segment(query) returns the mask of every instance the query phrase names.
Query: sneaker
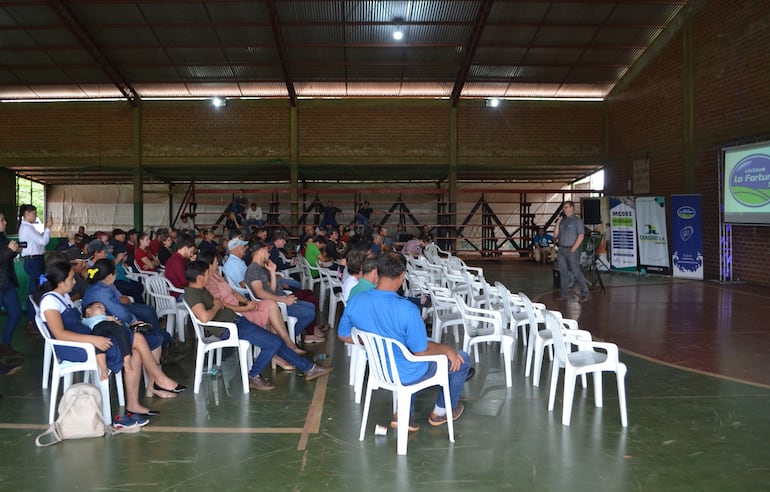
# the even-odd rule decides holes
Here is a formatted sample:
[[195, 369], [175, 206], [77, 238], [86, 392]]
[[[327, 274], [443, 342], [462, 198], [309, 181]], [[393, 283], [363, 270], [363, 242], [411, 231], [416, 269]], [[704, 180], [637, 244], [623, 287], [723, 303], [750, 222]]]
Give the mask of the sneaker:
[[142, 427], [148, 424], [150, 420], [138, 414], [127, 412], [125, 416], [133, 420], [138, 426]]
[[256, 376], [249, 376], [249, 388], [255, 389], [261, 391], [266, 391], [273, 390], [276, 386], [264, 380], [260, 374]]
[[311, 369], [305, 372], [305, 380], [310, 381], [326, 374], [330, 373], [333, 369], [333, 367], [324, 367], [314, 364]]
[[[446, 414], [442, 416], [438, 416], [434, 413], [432, 411], [428, 420], [428, 421], [431, 426], [440, 426], [447, 423], [447, 418]], [[464, 411], [464, 405], [460, 402], [456, 408], [452, 410], [453, 417], [453, 421], [457, 420], [461, 416]]]
[[0, 375], [11, 376], [17, 373], [21, 370], [23, 366], [21, 364], [17, 364], [2, 362], [0, 362]]
[[113, 421], [113, 426], [117, 429], [121, 429], [135, 427], [140, 427], [138, 422], [127, 415], [116, 415]]
[[[408, 432], [416, 432], [420, 430], [420, 425], [416, 423], [414, 419], [410, 416], [408, 424]], [[392, 429], [398, 429], [398, 417], [397, 413], [394, 413], [390, 425]]]

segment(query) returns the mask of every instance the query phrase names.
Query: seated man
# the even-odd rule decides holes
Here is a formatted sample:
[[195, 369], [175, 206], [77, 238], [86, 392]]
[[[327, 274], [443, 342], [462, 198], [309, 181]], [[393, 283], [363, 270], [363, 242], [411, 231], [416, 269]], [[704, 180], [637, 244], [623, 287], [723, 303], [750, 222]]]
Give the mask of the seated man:
[[362, 262], [360, 275], [357, 283], [352, 287], [348, 297], [348, 302], [355, 296], [359, 294], [375, 288], [378, 282], [378, 277], [377, 266], [379, 258], [377, 255], [368, 254]]
[[[406, 260], [402, 255], [395, 253], [386, 253], [379, 256], [377, 270], [380, 279], [376, 288], [353, 296], [344, 311], [339, 324], [338, 337], [348, 343], [352, 343], [351, 332], [353, 327], [395, 339], [403, 344], [415, 355], [446, 355], [448, 359], [450, 395], [454, 421], [462, 415], [464, 408], [459, 398], [470, 367], [468, 355], [449, 346], [429, 341], [424, 323], [416, 306], [396, 293], [402, 284], [406, 269]], [[408, 385], [432, 376], [436, 370], [435, 364], [424, 362], [410, 362], [398, 357], [396, 362], [402, 382]], [[439, 392], [438, 398], [428, 421], [431, 426], [438, 426], [447, 422], [446, 409], [443, 392]], [[410, 418], [409, 431], [415, 431], [420, 429]], [[397, 428], [397, 418], [395, 414], [390, 427]]]
[[223, 272], [226, 277], [235, 284], [245, 289], [246, 287], [243, 281], [247, 266], [243, 259], [246, 254], [248, 242], [236, 237], [227, 241], [227, 250], [229, 254], [223, 266]]
[[553, 261], [555, 253], [555, 248], [553, 244], [553, 236], [545, 232], [544, 227], [540, 226], [537, 229], [537, 233], [533, 239], [533, 257], [537, 263], [543, 262], [544, 263]]
[[249, 209], [247, 209], [245, 213], [246, 227], [246, 233], [250, 234], [253, 228], [260, 227], [260, 228], [264, 226], [264, 221], [262, 209], [255, 202], [251, 202]]
[[[175, 287], [179, 289], [184, 289], [187, 285], [187, 280], [185, 274], [185, 269], [186, 265], [195, 252], [195, 247], [193, 242], [186, 238], [179, 240], [176, 252], [174, 252], [168, 260], [163, 274], [171, 283]], [[175, 298], [179, 296], [177, 292], [172, 292]]]
[[262, 242], [256, 242], [252, 249], [252, 261], [245, 274], [244, 283], [258, 299], [271, 300], [286, 303], [288, 315], [297, 317], [297, 327], [299, 331], [306, 331], [305, 343], [325, 342], [325, 337], [316, 331], [316, 305], [308, 300], [304, 300], [297, 295], [287, 295], [279, 285], [276, 274], [276, 265], [269, 259], [268, 246]]
[[348, 301], [351, 290], [358, 284], [361, 274], [361, 270], [362, 264], [367, 255], [367, 251], [359, 249], [351, 249], [346, 258], [347, 263], [346, 268], [347, 275], [342, 284], [342, 297], [345, 303]]
[[344, 256], [346, 252], [343, 245], [339, 242], [340, 235], [337, 229], [329, 231], [324, 247], [323, 252], [326, 258], [336, 264], [330, 268], [337, 269], [339, 265], [345, 265], [345, 260]]
[[[309, 265], [316, 268], [321, 267], [330, 267], [333, 263], [325, 254], [326, 242], [326, 238], [319, 234], [306, 244], [304, 255]], [[317, 270], [311, 270], [311, 276], [314, 278], [318, 278], [319, 274]]]
[[266, 243], [271, 247], [269, 251], [270, 260], [276, 264], [277, 272], [284, 272], [278, 280], [280, 285], [286, 289], [301, 289], [301, 283], [288, 275], [284, 271], [294, 267], [296, 264], [296, 257], [291, 260], [287, 260], [284, 251], [286, 244], [286, 234], [282, 231], [278, 231], [273, 234], [273, 239], [272, 243]]
[[[321, 367], [301, 357], [291, 349], [276, 335], [271, 333], [225, 307], [221, 298], [214, 298], [206, 288], [210, 278], [211, 270], [205, 262], [199, 261], [192, 261], [185, 268], [188, 285], [185, 289], [184, 298], [197, 318], [202, 322], [214, 321], [231, 322], [237, 326], [239, 339], [246, 340], [262, 349], [249, 371], [249, 387], [262, 391], [275, 389], [274, 385], [263, 379], [260, 373], [276, 354], [305, 373], [305, 378], [308, 382], [332, 371], [333, 367]], [[220, 333], [223, 337], [226, 333]]]

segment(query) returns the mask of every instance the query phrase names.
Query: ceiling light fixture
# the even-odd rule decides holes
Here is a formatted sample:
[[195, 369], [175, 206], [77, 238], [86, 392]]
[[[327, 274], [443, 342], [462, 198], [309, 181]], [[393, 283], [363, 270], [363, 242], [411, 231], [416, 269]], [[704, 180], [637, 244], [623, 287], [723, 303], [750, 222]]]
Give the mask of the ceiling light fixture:
[[399, 41], [401, 41], [404, 37], [404, 33], [402, 29], [401, 28], [401, 24], [405, 21], [400, 17], [396, 17], [394, 20], [395, 26], [395, 30], [392, 34], [394, 40]]
[[488, 107], [497, 108], [500, 104], [500, 100], [496, 98], [491, 98], [486, 100], [486, 106]]
[[211, 100], [213, 106], [218, 108], [221, 107], [225, 107], [227, 103], [226, 98], [220, 97], [213, 97]]

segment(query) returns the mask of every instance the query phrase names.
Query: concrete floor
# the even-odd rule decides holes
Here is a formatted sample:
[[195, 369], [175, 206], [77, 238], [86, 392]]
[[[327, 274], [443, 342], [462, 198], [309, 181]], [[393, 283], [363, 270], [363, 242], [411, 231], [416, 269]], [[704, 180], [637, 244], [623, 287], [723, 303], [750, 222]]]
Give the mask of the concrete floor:
[[[352, 388], [347, 385], [347, 358], [340, 342], [310, 347], [314, 353], [325, 352], [336, 369], [331, 375], [309, 383], [292, 372], [265, 373], [278, 385], [276, 391], [242, 394], [234, 358], [228, 357], [217, 377], [206, 376], [199, 396], [189, 391], [174, 400], [144, 400], [163, 412], [139, 433], [64, 442], [50, 448], [35, 448], [34, 439], [46, 426], [49, 393], [40, 388], [41, 342], [17, 330], [14, 345], [26, 353], [24, 369], [15, 376], [0, 378], [0, 487], [4, 490], [317, 490], [568, 490], [572, 491], [679, 490], [770, 490], [770, 417], [770, 392], [765, 367], [770, 329], [757, 321], [767, 309], [770, 291], [656, 277], [605, 275], [606, 293], [595, 290], [590, 304], [554, 303], [551, 270], [528, 262], [511, 261], [502, 263], [482, 262], [489, 281], [497, 280], [577, 319], [597, 337], [619, 343], [628, 371], [627, 381], [629, 428], [621, 428], [613, 378], [605, 376], [604, 408], [594, 408], [592, 390], [576, 389], [571, 427], [561, 426], [560, 389], [554, 413], [547, 412], [549, 363], [545, 363], [540, 388], [525, 379], [523, 350], [519, 345], [513, 367], [513, 388], [506, 388], [501, 358], [494, 348], [483, 350], [477, 373], [464, 390], [465, 412], [455, 425], [456, 443], [449, 444], [445, 427], [431, 428], [426, 421], [436, 394], [429, 389], [416, 400], [416, 418], [423, 428], [409, 437], [408, 456], [397, 456], [395, 431], [377, 437], [370, 431], [363, 442], [357, 441], [362, 407], [354, 403]], [[370, 428], [390, 421], [390, 393], [380, 391], [373, 396]], [[165, 369], [172, 377], [192, 385], [193, 356]]]

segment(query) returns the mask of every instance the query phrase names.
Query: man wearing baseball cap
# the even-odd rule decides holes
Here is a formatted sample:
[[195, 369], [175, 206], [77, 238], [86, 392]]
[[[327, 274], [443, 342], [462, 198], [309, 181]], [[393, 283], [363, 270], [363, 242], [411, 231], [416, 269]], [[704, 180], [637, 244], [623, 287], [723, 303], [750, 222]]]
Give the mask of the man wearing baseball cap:
[[243, 240], [239, 236], [228, 241], [227, 248], [229, 255], [223, 266], [223, 271], [226, 277], [235, 283], [245, 287], [242, 283], [246, 272], [247, 266], [243, 259], [246, 255], [248, 242]]

